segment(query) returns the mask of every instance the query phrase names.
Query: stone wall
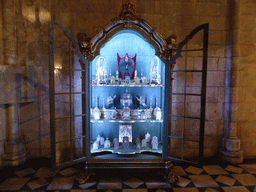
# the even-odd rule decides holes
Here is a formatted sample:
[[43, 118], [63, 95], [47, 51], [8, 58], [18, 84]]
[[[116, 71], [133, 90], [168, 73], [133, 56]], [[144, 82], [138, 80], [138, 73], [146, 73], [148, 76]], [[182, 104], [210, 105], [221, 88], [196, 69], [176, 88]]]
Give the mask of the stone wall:
[[246, 0], [241, 3], [240, 12], [240, 20], [239, 27], [236, 34], [239, 41], [239, 46], [237, 51], [236, 49], [236, 60], [233, 64], [236, 70], [236, 87], [235, 91], [236, 103], [234, 107], [232, 112], [236, 114], [236, 121], [235, 121], [238, 131], [238, 136], [241, 140], [241, 148], [244, 152], [245, 158], [255, 158], [256, 154], [256, 142], [255, 138], [256, 134], [256, 129], [255, 125], [256, 117], [256, 113], [255, 109], [256, 105], [256, 83], [255, 85], [256, 78], [255, 73], [256, 75], [256, 26], [256, 5], [255, 1]]
[[[27, 0], [12, 0], [17, 3], [15, 9], [17, 52], [17, 65], [33, 67], [33, 79], [35, 99], [31, 102], [21, 103], [20, 108], [20, 136], [25, 145], [28, 158], [45, 156], [50, 157], [49, 103], [48, 54], [48, 20], [53, 18], [64, 26], [75, 39], [78, 32], [85, 32], [90, 37], [95, 36], [103, 26], [120, 12], [122, 4], [127, 0], [89, 0], [85, 1], [75, 0], [60, 1], [40, 0], [33, 1]], [[173, 34], [178, 35], [178, 42], [182, 41], [190, 31], [199, 25], [208, 22], [210, 26], [209, 41], [206, 118], [205, 137], [205, 156], [210, 157], [217, 154], [224, 131], [225, 84], [227, 67], [230, 58], [228, 42], [230, 33], [228, 6], [228, 0], [134, 0], [138, 12], [164, 39]], [[240, 39], [239, 50], [239, 56], [234, 64], [235, 70], [231, 84], [231, 91], [236, 102], [231, 106], [231, 112], [237, 114], [234, 124], [238, 129], [238, 136], [241, 140], [241, 147], [245, 153], [245, 157], [256, 157], [256, 142], [254, 138], [256, 134], [255, 124], [256, 114], [253, 107], [255, 102], [255, 88], [254, 84], [255, 78], [255, 44], [255, 1], [244, 0], [241, 4], [241, 20], [238, 38]], [[0, 104], [0, 146], [5, 137], [5, 129], [4, 104]], [[0, 43], [3, 44], [3, 22], [1, 14], [0, 23]], [[4, 65], [4, 53], [3, 46], [0, 46], [0, 65]], [[197, 66], [197, 56], [190, 56], [192, 68]], [[60, 33], [55, 34], [60, 35], [56, 44], [61, 46], [65, 40]], [[200, 46], [201, 42], [196, 39], [190, 43], [195, 47]], [[191, 101], [191, 107], [196, 101]], [[10, 89], [4, 91], [10, 93]], [[0, 81], [2, 76], [0, 71]]]

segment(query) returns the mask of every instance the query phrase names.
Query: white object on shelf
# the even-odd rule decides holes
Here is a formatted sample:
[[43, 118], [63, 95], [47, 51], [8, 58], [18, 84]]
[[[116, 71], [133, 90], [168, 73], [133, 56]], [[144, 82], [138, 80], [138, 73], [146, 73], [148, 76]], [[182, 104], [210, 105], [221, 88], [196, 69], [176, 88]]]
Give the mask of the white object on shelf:
[[93, 144], [93, 150], [98, 150], [99, 148], [99, 141], [95, 141]]
[[104, 145], [104, 141], [105, 141], [104, 137], [101, 137], [100, 140], [100, 145]]
[[93, 110], [93, 117], [95, 120], [99, 120], [101, 116], [101, 112], [99, 108], [98, 107], [98, 99], [96, 96], [96, 106]]
[[146, 143], [147, 143], [146, 139], [143, 139], [141, 143], [142, 143], [141, 146], [142, 147], [146, 147]]
[[156, 107], [153, 112], [154, 118], [157, 120], [161, 120], [162, 116], [162, 114], [161, 110], [158, 106], [158, 100], [156, 97]]
[[155, 135], [152, 139], [151, 146], [152, 144], [152, 149], [154, 150], [158, 150], [158, 139]]
[[146, 142], [150, 142], [151, 138], [151, 136], [147, 131], [147, 135], [146, 133], [145, 138]]
[[108, 139], [107, 137], [104, 143], [104, 148], [110, 148], [111, 146], [110, 141]]

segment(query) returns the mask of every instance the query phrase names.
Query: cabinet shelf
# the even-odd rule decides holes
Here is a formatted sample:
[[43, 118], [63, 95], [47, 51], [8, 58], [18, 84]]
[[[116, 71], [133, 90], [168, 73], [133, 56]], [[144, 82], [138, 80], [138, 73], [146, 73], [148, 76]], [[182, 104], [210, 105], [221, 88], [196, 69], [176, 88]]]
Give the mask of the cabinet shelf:
[[[136, 145], [132, 143], [130, 143], [130, 148], [128, 149], [123, 149], [121, 145], [119, 149], [114, 149], [113, 147], [109, 148], [104, 148], [102, 147], [96, 150], [91, 149], [91, 153], [93, 154], [98, 153], [103, 153], [108, 152], [113, 153], [126, 155], [127, 154], [136, 154], [146, 152], [150, 152], [155, 153], [162, 154], [162, 145], [160, 144], [158, 145], [158, 149], [152, 149], [151, 144], [147, 143], [147, 146], [145, 147], [141, 147], [141, 149], [137, 149]], [[91, 147], [92, 149], [92, 144]]]
[[97, 120], [91, 119], [91, 123], [104, 123], [108, 122], [119, 123], [145, 123], [143, 122], [148, 123], [162, 123], [163, 121], [164, 120], [148, 119], [132, 119], [128, 120], [118, 119], [105, 119], [101, 118], [103, 119]]
[[159, 84], [148, 84], [144, 85], [134, 84], [120, 84], [122, 85], [116, 84], [91, 84], [91, 87], [164, 87], [164, 85], [162, 84], [157, 85]]

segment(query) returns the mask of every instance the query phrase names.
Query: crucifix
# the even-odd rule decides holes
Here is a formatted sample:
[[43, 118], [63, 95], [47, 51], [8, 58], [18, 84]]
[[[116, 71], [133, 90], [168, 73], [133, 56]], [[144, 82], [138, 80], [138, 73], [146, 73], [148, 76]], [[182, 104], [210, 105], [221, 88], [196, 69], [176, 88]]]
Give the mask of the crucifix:
[[[118, 53], [117, 54], [118, 65], [119, 73], [119, 78], [124, 79], [125, 79], [126, 76], [130, 76], [128, 68], [129, 62], [131, 59], [133, 62], [133, 67], [134, 65], [132, 76], [131, 74], [131, 79], [134, 79], [135, 72], [136, 62], [136, 53], [135, 56], [133, 58], [129, 57], [127, 52], [124, 57], [120, 57]], [[124, 77], [122, 75], [120, 68], [120, 61], [123, 60], [124, 60], [125, 64], [125, 68]]]

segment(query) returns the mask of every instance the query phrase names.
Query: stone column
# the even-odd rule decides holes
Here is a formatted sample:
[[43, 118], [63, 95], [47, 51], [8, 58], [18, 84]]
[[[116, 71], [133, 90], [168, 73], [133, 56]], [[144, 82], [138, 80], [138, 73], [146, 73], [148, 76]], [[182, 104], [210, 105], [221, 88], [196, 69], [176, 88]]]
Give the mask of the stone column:
[[[220, 151], [221, 156], [223, 161], [229, 162], [233, 164], [239, 164], [243, 162], [243, 152], [240, 148], [240, 140], [237, 136], [237, 123], [236, 110], [235, 112], [236, 107], [234, 107], [237, 103], [236, 93], [237, 85], [235, 81], [237, 80], [236, 73], [236, 67], [238, 59], [240, 56], [239, 46], [239, 42], [240, 22], [241, 22], [240, 17], [240, 0], [229, 0], [227, 7], [230, 9], [228, 10], [229, 26], [228, 42], [226, 54], [227, 58], [225, 80], [225, 87], [224, 120], [224, 137], [222, 141], [222, 145]], [[234, 75], [236, 78], [232, 78]]]
[[[23, 148], [22, 143], [19, 138], [19, 98], [13, 97], [15, 98], [9, 97], [4, 101], [5, 106], [6, 134], [6, 138], [4, 150], [4, 154], [2, 157], [2, 165], [4, 166], [8, 165], [15, 166], [19, 164], [25, 160], [25, 154]], [[9, 67], [10, 66], [18, 66], [17, 59], [17, 45], [16, 38], [17, 40], [16, 29], [16, 22], [15, 13], [16, 9], [15, 0], [4, 0], [2, 5], [3, 5], [2, 9], [3, 13], [3, 26], [4, 32], [3, 30], [4, 50], [4, 65]], [[5, 96], [9, 94], [15, 94], [16, 96], [17, 86], [13, 88], [16, 91], [11, 91], [11, 86], [13, 82], [6, 82], [8, 83], [5, 87], [9, 88], [4, 91]], [[14, 73], [10, 75], [16, 75]]]
[[5, 145], [4, 154], [2, 157], [2, 165], [5, 166], [9, 165], [14, 166], [16, 166], [25, 161], [25, 156], [24, 149], [22, 143], [19, 138], [19, 104], [17, 103], [15, 104], [6, 104], [5, 112], [6, 122], [6, 138]]
[[13, 0], [6, 0], [1, 2], [3, 2], [3, 27], [4, 31], [3, 35], [4, 43], [4, 64], [7, 65], [17, 65], [17, 48], [16, 43], [17, 45], [16, 38], [16, 28], [15, 9], [16, 8], [15, 1]]

